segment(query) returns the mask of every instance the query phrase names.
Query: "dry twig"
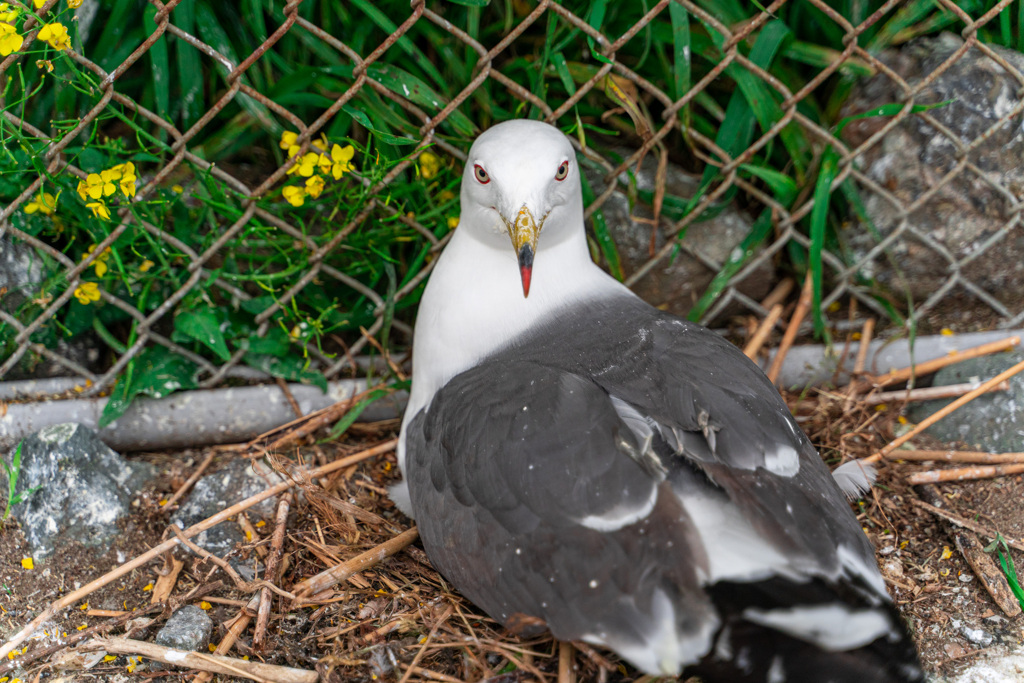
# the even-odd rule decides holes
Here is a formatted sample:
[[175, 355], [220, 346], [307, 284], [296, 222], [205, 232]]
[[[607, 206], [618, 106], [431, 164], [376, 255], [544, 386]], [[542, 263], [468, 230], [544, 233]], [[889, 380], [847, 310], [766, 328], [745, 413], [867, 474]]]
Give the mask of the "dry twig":
[[228, 675], [241, 676], [254, 680], [269, 683], [315, 683], [320, 679], [317, 672], [250, 661], [171, 648], [147, 642], [122, 638], [97, 638], [83, 645], [83, 649], [101, 649], [108, 652], [126, 655], [141, 655], [147, 658], [175, 666]]
[[781, 303], [772, 307], [767, 316], [758, 328], [744, 348], [743, 353], [752, 360], [756, 358], [761, 348], [774, 328], [784, 309]]
[[1024, 453], [1013, 453], [995, 454], [983, 452], [944, 450], [895, 450], [886, 455], [887, 460], [938, 461], [989, 464], [1024, 463]]
[[985, 465], [970, 467], [935, 470], [914, 473], [905, 477], [908, 483], [914, 485], [943, 482], [972, 480], [990, 478], [1024, 473], [1024, 463], [1017, 464]]
[[[274, 530], [271, 543], [271, 552], [267, 561], [264, 577], [267, 582], [274, 583], [278, 580], [278, 573], [287, 523], [287, 519], [291, 503], [291, 494], [285, 494], [280, 497], [276, 513]], [[257, 615], [257, 622], [254, 631], [252, 646], [254, 650], [260, 651], [264, 650], [267, 627], [269, 620], [272, 599], [270, 587], [264, 586], [260, 592], [260, 602]]]
[[332, 567], [314, 576], [295, 584], [292, 588], [292, 592], [300, 599], [319, 593], [350, 577], [354, 574], [374, 565], [388, 557], [398, 552], [413, 542], [418, 536], [417, 527], [413, 527], [380, 545], [353, 558]]
[[163, 506], [162, 509], [169, 510], [185, 495], [198, 480], [208, 467], [212, 461], [217, 451], [211, 451], [184, 483]]
[[[869, 394], [863, 397], [862, 401], [867, 405], [877, 405], [892, 402], [909, 402], [933, 400], [958, 397], [966, 394], [978, 388], [978, 383], [962, 383], [958, 384], [899, 390]], [[991, 388], [991, 391], [1007, 391], [1009, 387], [1009, 382], [1003, 382]]]
[[913, 377], [918, 377], [933, 373], [940, 369], [963, 361], [1012, 349], [1020, 344], [1020, 337], [1014, 336], [984, 344], [928, 361], [919, 363], [872, 378], [865, 378], [864, 382], [869, 386], [881, 387], [909, 380]]
[[799, 327], [810, 307], [813, 299], [813, 280], [809, 275], [805, 282], [796, 308], [788, 324], [782, 340], [767, 374], [768, 379], [774, 384], [781, 370], [784, 360], [795, 340]]

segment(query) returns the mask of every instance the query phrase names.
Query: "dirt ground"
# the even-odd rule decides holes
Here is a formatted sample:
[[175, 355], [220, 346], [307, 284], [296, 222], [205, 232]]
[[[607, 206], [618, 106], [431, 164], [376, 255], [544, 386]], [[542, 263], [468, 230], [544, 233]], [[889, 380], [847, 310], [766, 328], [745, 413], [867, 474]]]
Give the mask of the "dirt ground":
[[[559, 647], [549, 637], [525, 641], [506, 632], [449, 589], [416, 543], [375, 567], [358, 573], [328, 594], [319, 594], [315, 605], [291, 609], [280, 600], [274, 603], [267, 646], [261, 654], [251, 649], [251, 626], [229, 654], [319, 672], [326, 681], [426, 680], [487, 680], [497, 682], [557, 679]], [[931, 463], [885, 463], [871, 495], [852, 504], [875, 547], [892, 596], [911, 627], [926, 670], [947, 678], [978, 659], [1022, 643], [1024, 619], [1006, 619], [957, 550], [945, 523], [911, 502], [919, 496], [904, 480], [908, 472], [934, 468]], [[158, 466], [162, 474], [133, 500], [134, 513], [108, 552], [71, 545], [26, 570], [21, 561], [30, 555], [17, 525], [9, 522], [0, 534], [0, 638], [7, 640], [45, 606], [156, 545], [162, 540], [171, 511], [159, 504], [180, 487], [208, 451], [132, 454]], [[308, 484], [289, 518], [280, 586], [285, 587], [372, 548], [404, 531], [411, 524], [386, 497], [385, 487], [397, 477], [394, 454], [387, 452]], [[11, 661], [0, 664], [0, 680], [44, 681], [191, 680], [195, 672], [151, 671], [146, 663], [136, 666], [125, 656], [110, 657], [85, 671], [62, 668], [60, 653], [38, 658], [44, 647], [67, 651], [66, 643], [87, 628], [127, 619], [93, 615], [96, 609], [127, 613], [133, 638], [150, 638], [168, 615], [150, 604], [150, 588], [163, 564], [159, 559], [104, 586], [58, 616]], [[938, 486], [949, 511], [1017, 539], [1024, 537], [1024, 477], [1017, 476]], [[896, 415], [867, 419], [870, 428], [830, 416], [836, 407], [800, 404], [795, 411], [827, 459], [837, 461], [837, 449], [866, 452], [891, 437]], [[184, 555], [186, 563], [171, 596], [183, 596], [199, 587], [205, 595], [189, 602], [206, 607], [215, 624], [213, 644], [223, 640], [226, 625], [252, 595], [236, 588], [217, 565]], [[301, 446], [302, 455], [327, 463], [395, 436], [395, 422], [356, 426], [343, 442]], [[633, 681], [642, 677], [605, 651], [575, 652], [578, 680]], [[247, 517], [257, 534], [235, 554], [251, 562], [268, 546], [274, 520]], [[219, 449], [210, 471], [242, 454]], [[1024, 553], [1013, 551], [1018, 568], [1024, 565]], [[155, 620], [143, 629], [138, 616]], [[123, 635], [123, 625], [111, 629], [111, 635]], [[918, 448], [936, 444], [915, 440]]]

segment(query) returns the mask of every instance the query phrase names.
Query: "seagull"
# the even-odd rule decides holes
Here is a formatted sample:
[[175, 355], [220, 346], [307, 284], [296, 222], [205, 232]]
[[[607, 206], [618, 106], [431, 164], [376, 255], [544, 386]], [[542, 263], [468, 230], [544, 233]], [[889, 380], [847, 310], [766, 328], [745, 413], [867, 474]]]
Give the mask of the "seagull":
[[[415, 519], [429, 559], [454, 587], [498, 622], [524, 637], [548, 629], [555, 638], [606, 647], [646, 674], [701, 676], [705, 682], [904, 682], [924, 680], [914, 646], [885, 589], [875, 555], [841, 488], [762, 371], [736, 348], [706, 328], [652, 308], [592, 262], [586, 238], [579, 166], [572, 143], [555, 127], [534, 120], [511, 120], [494, 126], [479, 136], [469, 151], [462, 182], [460, 222], [432, 273], [421, 302], [414, 337], [414, 372], [397, 455], [404, 479], [390, 491], [398, 507]], [[845, 486], [871, 485], [844, 471]]]

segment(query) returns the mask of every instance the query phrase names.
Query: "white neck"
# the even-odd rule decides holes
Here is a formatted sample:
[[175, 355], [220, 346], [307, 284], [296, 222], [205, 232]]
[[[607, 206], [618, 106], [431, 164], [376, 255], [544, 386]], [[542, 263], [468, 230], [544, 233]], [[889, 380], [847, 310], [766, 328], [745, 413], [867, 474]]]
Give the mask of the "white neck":
[[[535, 257], [529, 298], [524, 298], [517, 259], [508, 236], [493, 234], [490, 228], [461, 224], [439, 259], [425, 290], [419, 309], [414, 335], [414, 367], [412, 388], [402, 427], [430, 402], [435, 392], [455, 376], [519, 337], [557, 309], [628, 291], [591, 261], [583, 228], [582, 210], [562, 225], [573, 226], [562, 234], [541, 232]], [[400, 465], [404, 465], [404, 452], [399, 452]]]

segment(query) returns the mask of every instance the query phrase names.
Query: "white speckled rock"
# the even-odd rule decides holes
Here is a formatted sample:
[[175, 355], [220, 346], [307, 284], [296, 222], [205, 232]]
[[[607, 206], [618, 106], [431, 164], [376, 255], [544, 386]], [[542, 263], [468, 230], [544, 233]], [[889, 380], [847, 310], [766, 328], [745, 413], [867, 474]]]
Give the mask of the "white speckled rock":
[[[128, 513], [132, 496], [145, 481], [155, 475], [155, 469], [147, 463], [128, 461], [105, 445], [92, 430], [74, 423], [48, 427], [25, 439], [22, 445], [21, 470], [15, 493], [21, 493], [37, 486], [41, 487], [19, 504], [12, 507], [12, 514], [19, 522], [28, 542], [37, 556], [45, 556], [52, 553], [57, 542], [76, 541], [88, 546], [106, 546], [119, 532], [116, 521]], [[7, 494], [6, 477], [2, 477], [0, 493]], [[13, 455], [13, 450], [4, 457], [9, 466]]]

